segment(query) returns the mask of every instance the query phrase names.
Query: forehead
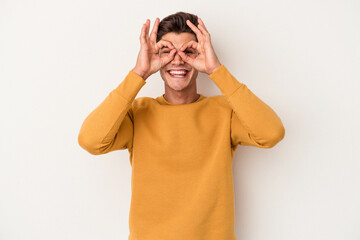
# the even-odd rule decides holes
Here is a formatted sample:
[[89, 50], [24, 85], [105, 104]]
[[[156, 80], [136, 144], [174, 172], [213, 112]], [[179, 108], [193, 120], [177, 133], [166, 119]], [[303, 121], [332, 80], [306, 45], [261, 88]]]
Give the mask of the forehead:
[[196, 41], [196, 38], [194, 34], [186, 32], [179, 33], [179, 34], [174, 32], [170, 32], [164, 35], [163, 35], [161, 39], [164, 40], [171, 42], [176, 48], [180, 48], [183, 44], [188, 42], [192, 40]]

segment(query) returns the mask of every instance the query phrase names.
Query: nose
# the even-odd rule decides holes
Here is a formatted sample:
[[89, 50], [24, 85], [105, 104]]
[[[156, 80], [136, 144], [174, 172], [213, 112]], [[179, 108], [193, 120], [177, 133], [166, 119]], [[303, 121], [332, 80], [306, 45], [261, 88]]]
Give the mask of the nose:
[[173, 60], [172, 61], [173, 64], [184, 64], [184, 62], [180, 55], [178, 53], [179, 50], [176, 51], [178, 52], [176, 52]]

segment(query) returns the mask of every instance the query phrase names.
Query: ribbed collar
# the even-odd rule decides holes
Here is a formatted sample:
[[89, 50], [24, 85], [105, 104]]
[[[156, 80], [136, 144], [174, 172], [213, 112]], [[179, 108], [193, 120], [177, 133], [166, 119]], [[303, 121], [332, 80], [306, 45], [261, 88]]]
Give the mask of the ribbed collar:
[[197, 103], [201, 101], [207, 97], [201, 94], [199, 94], [200, 96], [197, 100], [191, 103], [185, 104], [174, 104], [169, 102], [164, 98], [164, 94], [163, 94], [155, 99], [162, 105], [166, 105], [179, 106], [183, 106], [192, 105]]

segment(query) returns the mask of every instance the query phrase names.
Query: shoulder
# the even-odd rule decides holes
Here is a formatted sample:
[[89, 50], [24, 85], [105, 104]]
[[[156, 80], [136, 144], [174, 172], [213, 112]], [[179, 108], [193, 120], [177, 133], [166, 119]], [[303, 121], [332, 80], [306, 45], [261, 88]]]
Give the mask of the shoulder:
[[212, 105], [220, 108], [231, 109], [231, 108], [228, 102], [223, 95], [216, 95], [214, 96], [208, 97], [209, 103]]
[[132, 103], [132, 107], [135, 111], [136, 110], [144, 108], [147, 108], [156, 102], [157, 101], [153, 98], [149, 97], [139, 97], [135, 99], [134, 100]]

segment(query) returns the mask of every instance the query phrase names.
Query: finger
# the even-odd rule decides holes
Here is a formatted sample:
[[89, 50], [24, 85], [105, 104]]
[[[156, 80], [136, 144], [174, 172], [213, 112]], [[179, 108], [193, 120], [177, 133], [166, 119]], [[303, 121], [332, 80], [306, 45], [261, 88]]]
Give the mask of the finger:
[[209, 37], [210, 34], [208, 32], [202, 24], [199, 24], [198, 27], [200, 29], [204, 36]]
[[192, 66], [193, 66], [194, 59], [188, 56], [183, 52], [182, 51], [178, 51], [178, 52], [180, 56], [184, 61]]
[[172, 44], [171, 42], [165, 40], [161, 40], [157, 42], [156, 45], [156, 51], [160, 51], [158, 50], [164, 47], [168, 47], [169, 49], [173, 49], [175, 48]]
[[208, 32], [207, 28], [205, 26], [201, 18], [198, 18], [199, 24], [200, 25], [204, 28], [206, 32]]
[[193, 40], [192, 40], [182, 45], [182, 47], [178, 50], [183, 51], [188, 48], [192, 48], [197, 49], [198, 47], [198, 42], [197, 42]]
[[148, 18], [146, 21], [146, 30], [145, 35], [147, 42], [149, 39], [149, 35], [150, 21]]
[[190, 28], [194, 31], [199, 41], [203, 39], [203, 35], [201, 31], [189, 20], [186, 20], [186, 22]]
[[156, 18], [154, 24], [150, 37], [150, 41], [153, 43], [157, 42], [156, 41], [156, 39], [159, 23], [159, 18]]
[[146, 24], [143, 24], [141, 31], [140, 38], [141, 45], [145, 44], [146, 43], [145, 32]]
[[163, 63], [162, 66], [166, 65], [167, 64], [172, 60], [173, 60], [176, 52], [176, 49], [172, 49], [170, 52], [170, 54], [162, 58], [163, 59]]

